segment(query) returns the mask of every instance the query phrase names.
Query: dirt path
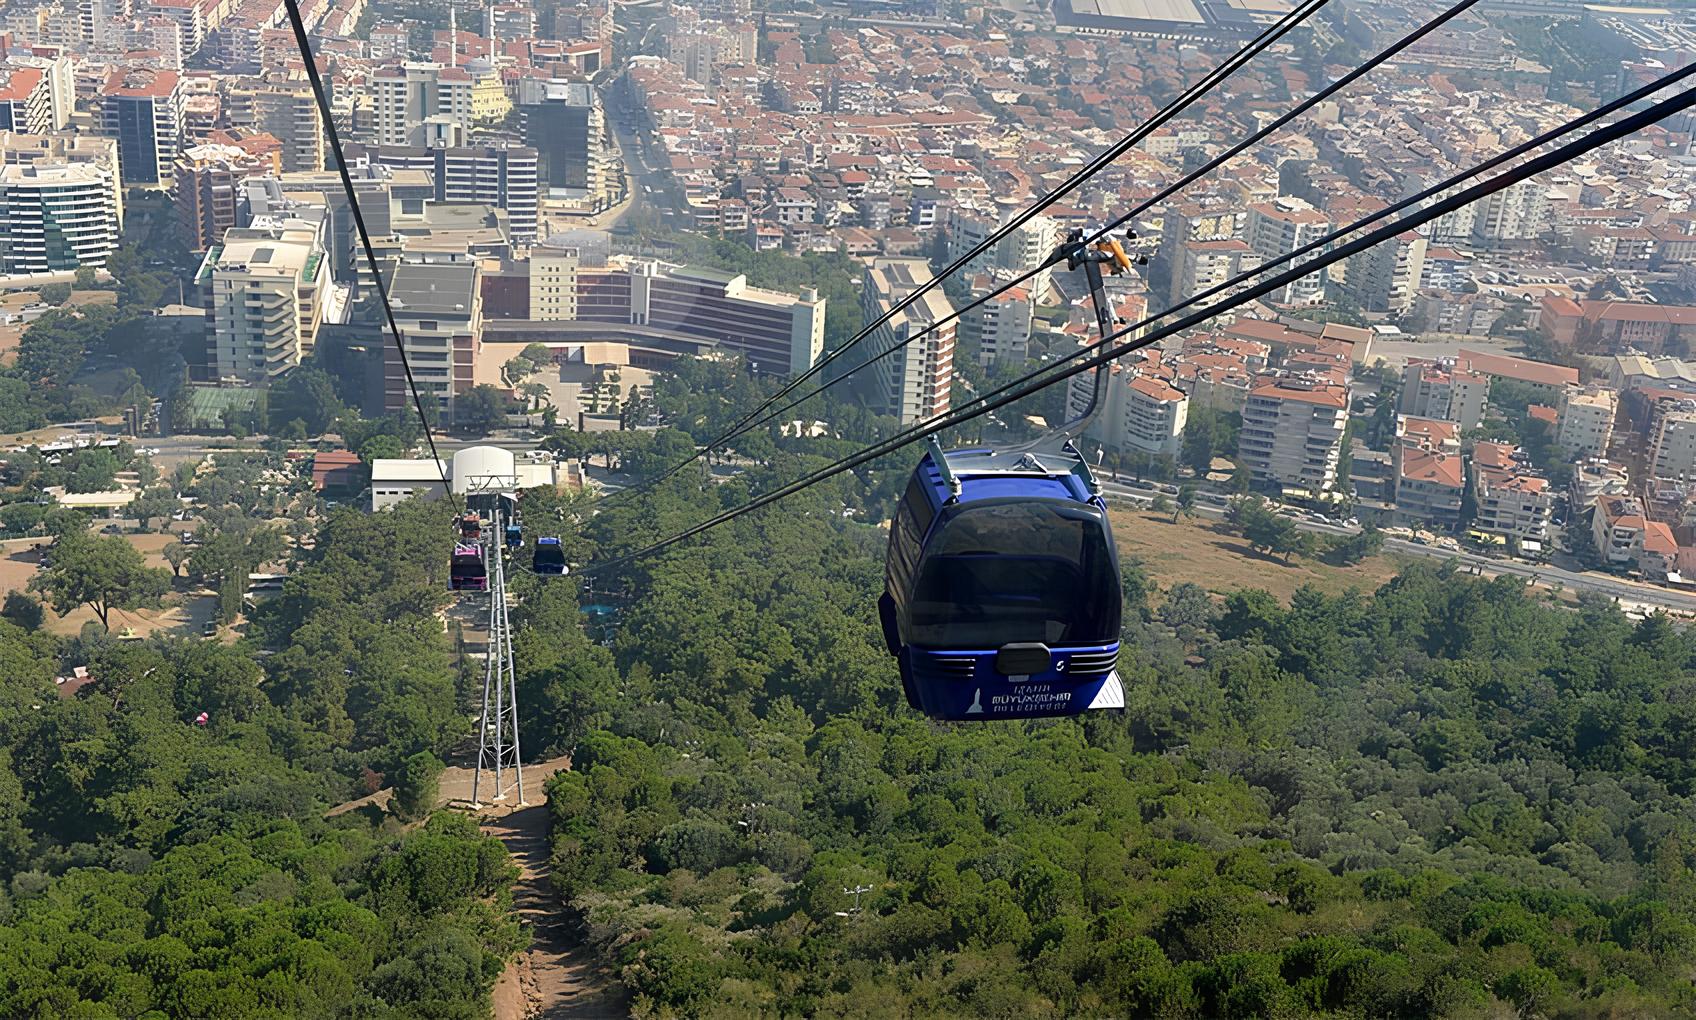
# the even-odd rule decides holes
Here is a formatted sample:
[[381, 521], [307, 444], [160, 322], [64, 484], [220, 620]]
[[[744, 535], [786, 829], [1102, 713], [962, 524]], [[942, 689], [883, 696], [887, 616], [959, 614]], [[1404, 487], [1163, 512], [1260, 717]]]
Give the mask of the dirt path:
[[503, 840], [522, 872], [514, 888], [515, 909], [533, 933], [532, 947], [509, 966], [494, 988], [495, 1020], [580, 1020], [627, 1017], [628, 1013], [620, 996], [596, 967], [589, 951], [581, 944], [575, 924], [557, 898], [548, 875], [549, 848], [547, 807], [536, 803], [504, 814], [483, 816], [483, 830]]

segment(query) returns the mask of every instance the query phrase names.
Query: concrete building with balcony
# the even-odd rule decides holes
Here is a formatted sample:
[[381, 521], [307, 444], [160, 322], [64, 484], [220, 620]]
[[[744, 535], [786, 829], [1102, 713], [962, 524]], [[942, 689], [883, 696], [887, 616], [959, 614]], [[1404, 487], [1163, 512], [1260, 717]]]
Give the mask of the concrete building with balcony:
[[598, 93], [589, 85], [581, 82], [524, 80], [520, 83], [518, 107], [523, 117], [523, 140], [538, 153], [540, 186], [544, 193], [576, 198], [600, 193], [609, 183], [605, 118]]
[[380, 70], [372, 78], [373, 141], [378, 145], [403, 146], [462, 145], [472, 128], [474, 104], [474, 79], [462, 68], [422, 62], [407, 62]]
[[57, 129], [52, 82], [46, 70], [36, 67], [16, 67], [0, 64], [0, 130], [16, 131], [41, 134]]
[[0, 271], [8, 275], [66, 272], [83, 266], [102, 267], [121, 239], [124, 209], [117, 145], [112, 139], [61, 132], [39, 135], [0, 131], [0, 232]]
[[[479, 263], [463, 259], [439, 262], [402, 260], [388, 267], [387, 289], [420, 400], [452, 422], [457, 397], [473, 387], [473, 366], [483, 327]], [[410, 413], [413, 402], [400, 356], [385, 336], [383, 344], [383, 408], [390, 413]], [[368, 306], [364, 311], [371, 327], [382, 331], [381, 314]]]
[[1603, 496], [1598, 499], [1592, 518], [1592, 540], [1604, 563], [1614, 567], [1637, 567], [1648, 577], [1656, 579], [1664, 578], [1677, 558], [1678, 546], [1671, 530], [1666, 524], [1648, 519], [1642, 501], [1634, 496]]
[[225, 92], [226, 116], [230, 124], [271, 135], [281, 143], [280, 162], [282, 171], [288, 173], [305, 173], [321, 171], [327, 166], [325, 135], [320, 114], [311, 90], [305, 81], [270, 76], [263, 78], [245, 78], [233, 83]]
[[1487, 376], [1458, 366], [1453, 359], [1436, 360], [1410, 359], [1404, 373], [1398, 410], [1403, 414], [1417, 417], [1455, 421], [1464, 429], [1476, 428], [1484, 415], [1491, 381]]
[[1613, 389], [1597, 386], [1583, 387], [1572, 386], [1563, 389], [1557, 410], [1558, 414], [1556, 440], [1561, 447], [1583, 457], [1599, 457], [1605, 455], [1611, 442], [1617, 410], [1617, 397]]
[[978, 277], [973, 284], [973, 298], [984, 302], [963, 315], [960, 320], [960, 337], [975, 349], [977, 364], [986, 368], [999, 364], [1021, 365], [1027, 360], [1032, 326], [1033, 306], [1031, 292], [1021, 286], [1014, 286], [998, 294], [993, 292], [1002, 285], [1000, 277], [986, 274]]
[[235, 146], [207, 144], [186, 147], [179, 157], [173, 172], [171, 192], [180, 235], [191, 252], [203, 252], [222, 241], [229, 230], [237, 225], [240, 217], [240, 185], [243, 180], [275, 172], [273, 161], [249, 153]]
[[323, 246], [324, 220], [261, 216], [248, 226], [229, 230], [222, 242], [208, 249], [195, 280], [209, 294], [210, 362], [218, 377], [250, 384], [271, 382], [291, 370], [313, 349], [322, 318], [323, 300], [330, 278]]
[[[1154, 373], [1140, 371], [1135, 364], [1115, 364], [1109, 368], [1097, 414], [1087, 433], [1110, 450], [1174, 459], [1180, 451], [1188, 412], [1188, 396]], [[1073, 377], [1069, 408], [1076, 410], [1086, 406], [1095, 382], [1093, 372]]]
[[1696, 400], [1662, 400], [1656, 404], [1651, 424], [1649, 459], [1652, 476], [1665, 479], [1696, 479]]
[[[1330, 219], [1301, 198], [1280, 197], [1271, 202], [1250, 206], [1245, 231], [1246, 240], [1264, 263], [1288, 254], [1324, 236], [1330, 229]], [[1275, 303], [1299, 305], [1314, 304], [1324, 299], [1327, 271], [1320, 269], [1273, 292], [1268, 299]]]
[[1465, 470], [1457, 423], [1442, 419], [1401, 415], [1397, 419], [1396, 437], [1391, 446], [1389, 497], [1395, 505], [1398, 516], [1416, 524], [1452, 531], [1459, 524], [1466, 485]]
[[1348, 414], [1347, 388], [1319, 375], [1270, 373], [1256, 377], [1244, 402], [1237, 463], [1247, 469], [1255, 485], [1302, 498], [1320, 498], [1336, 488], [1338, 466]]
[[1540, 555], [1547, 546], [1554, 493], [1547, 478], [1531, 466], [1528, 455], [1521, 449], [1505, 443], [1477, 442], [1473, 448], [1470, 481], [1475, 512], [1470, 528], [1483, 541], [1504, 544], [1519, 554]]
[[[950, 406], [956, 329], [952, 321], [897, 350], [898, 346], [953, 313], [953, 308], [939, 286], [880, 324], [867, 339], [866, 357], [894, 350], [871, 365], [878, 382], [874, 411], [897, 417], [904, 426], [946, 412]], [[863, 311], [867, 322], [878, 320], [933, 277], [926, 259], [876, 258], [866, 271], [862, 293]]]

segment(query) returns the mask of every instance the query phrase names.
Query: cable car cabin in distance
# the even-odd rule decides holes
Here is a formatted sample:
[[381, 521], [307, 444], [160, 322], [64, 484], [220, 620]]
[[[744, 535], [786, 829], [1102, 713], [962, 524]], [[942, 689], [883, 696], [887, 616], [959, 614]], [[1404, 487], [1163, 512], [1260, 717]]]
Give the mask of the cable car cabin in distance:
[[450, 590], [459, 591], [467, 590], [478, 591], [488, 591], [488, 581], [486, 568], [481, 551], [477, 546], [460, 544], [455, 546], [450, 563]]
[[516, 549], [522, 545], [522, 530], [519, 524], [514, 523], [510, 523], [505, 526], [504, 532], [505, 544], [508, 549]]
[[1115, 669], [1121, 638], [1121, 583], [1117, 555], [1103, 504], [1087, 465], [1068, 443], [1062, 452], [963, 450], [943, 454], [935, 445], [916, 468], [892, 525], [880, 616], [889, 651], [897, 657], [908, 703], [934, 718], [953, 720], [1066, 716], [1094, 709], [1124, 708], [1123, 688]]
[[466, 543], [477, 543], [481, 537], [482, 521], [476, 513], [466, 513], [458, 519], [458, 526], [460, 538]]
[[532, 569], [535, 574], [543, 576], [564, 576], [568, 571], [565, 557], [558, 537], [538, 537], [533, 556]]

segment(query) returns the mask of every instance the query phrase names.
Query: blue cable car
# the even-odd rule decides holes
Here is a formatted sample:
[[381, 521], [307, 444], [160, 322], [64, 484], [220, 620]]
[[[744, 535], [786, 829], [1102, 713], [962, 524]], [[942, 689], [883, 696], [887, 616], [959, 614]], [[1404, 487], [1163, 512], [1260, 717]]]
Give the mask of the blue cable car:
[[477, 546], [458, 544], [454, 548], [450, 564], [450, 590], [459, 591], [467, 590], [478, 591], [488, 591], [487, 569], [481, 551]]
[[1061, 716], [1124, 706], [1123, 688], [1116, 671], [1121, 632], [1121, 585], [1117, 555], [1104, 505], [1087, 465], [1069, 442], [1060, 453], [980, 449], [943, 452], [935, 445], [915, 470], [893, 522], [880, 616], [889, 651], [897, 657], [908, 703], [933, 718], [953, 720]]
[[[897, 659], [908, 704], [933, 718], [951, 720], [1051, 717], [1125, 706], [1123, 686], [1116, 669], [1121, 640], [1122, 587], [1117, 552], [1097, 480], [1071, 441], [1085, 429], [1098, 408], [1106, 376], [1099, 367], [1087, 404], [1051, 434], [1017, 448], [944, 451], [934, 438], [911, 478], [892, 523], [880, 617], [888, 649]], [[1100, 335], [1105, 341], [1116, 325], [1101, 271], [1127, 272], [1133, 263], [1117, 240], [1085, 244], [1083, 231], [1075, 231], [1050, 259], [1086, 271]]]
[[516, 549], [522, 545], [522, 529], [518, 523], [510, 523], [505, 526], [504, 532], [505, 544], [508, 549]]
[[568, 572], [566, 560], [558, 537], [538, 537], [533, 556], [532, 569], [535, 574], [545, 576], [561, 576]]

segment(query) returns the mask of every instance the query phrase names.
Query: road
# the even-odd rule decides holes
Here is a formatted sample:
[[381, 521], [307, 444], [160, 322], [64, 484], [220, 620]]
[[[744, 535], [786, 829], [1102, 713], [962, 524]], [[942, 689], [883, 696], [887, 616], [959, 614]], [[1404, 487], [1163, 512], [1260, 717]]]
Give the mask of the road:
[[[1626, 608], [1663, 609], [1671, 613], [1696, 615], [1696, 595], [1588, 571], [1575, 571], [1552, 564], [1536, 563], [1485, 556], [1465, 551], [1457, 551], [1387, 536], [1384, 547], [1399, 554], [1457, 562], [1465, 570], [1487, 576], [1518, 576], [1547, 587], [1561, 586], [1574, 591], [1596, 593], [1617, 600]], [[1146, 507], [1157, 493], [1149, 486], [1102, 480], [1103, 491], [1110, 497]], [[1337, 536], [1353, 535], [1360, 529], [1342, 524], [1294, 518], [1297, 527], [1304, 531]], [[1195, 513], [1216, 520], [1224, 517], [1223, 504], [1198, 502]]]

